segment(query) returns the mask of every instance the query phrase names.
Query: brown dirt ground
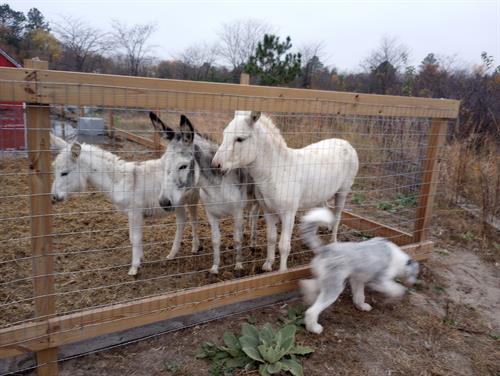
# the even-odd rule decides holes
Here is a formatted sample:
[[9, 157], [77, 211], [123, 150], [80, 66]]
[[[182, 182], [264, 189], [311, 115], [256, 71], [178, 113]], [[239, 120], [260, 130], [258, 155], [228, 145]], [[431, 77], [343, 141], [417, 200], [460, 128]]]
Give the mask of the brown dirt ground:
[[[350, 300], [348, 292], [344, 293], [338, 301], [321, 315], [320, 320], [326, 330], [319, 336], [300, 331], [296, 341], [313, 347], [316, 352], [301, 361], [306, 375], [500, 375], [500, 351], [498, 334], [500, 330], [500, 303], [498, 266], [488, 264], [472, 253], [459, 248], [446, 251], [439, 249], [422, 269], [422, 283], [398, 304], [386, 304], [381, 296], [369, 292], [368, 299], [375, 307], [373, 311], [367, 313], [356, 310]], [[208, 375], [208, 363], [194, 358], [201, 343], [208, 340], [220, 343], [224, 330], [238, 331], [242, 323], [250, 319], [261, 325], [268, 322], [278, 325], [278, 318], [285, 315], [288, 308], [297, 302], [285, 302], [270, 307], [182, 330], [106, 351], [71, 360], [60, 364], [61, 375], [76, 376], [105, 374], [110, 375]], [[175, 372], [169, 371], [174, 364], [179, 370]]]

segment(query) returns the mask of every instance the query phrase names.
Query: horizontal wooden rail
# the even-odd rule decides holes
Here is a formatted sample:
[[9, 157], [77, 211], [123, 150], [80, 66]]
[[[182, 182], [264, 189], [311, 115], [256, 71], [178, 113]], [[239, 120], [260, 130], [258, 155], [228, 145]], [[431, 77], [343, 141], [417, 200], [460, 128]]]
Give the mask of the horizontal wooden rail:
[[119, 140], [125, 140], [134, 142], [141, 145], [145, 146], [154, 150], [158, 147], [157, 146], [153, 140], [143, 137], [127, 131], [116, 128], [114, 128], [113, 131], [112, 137], [113, 137]]
[[13, 68], [0, 68], [0, 101], [22, 101], [49, 104], [136, 108], [168, 108], [188, 110], [230, 111], [239, 110], [256, 110], [272, 112], [314, 113], [346, 115], [397, 116], [435, 118], [454, 118], [458, 117], [459, 101], [455, 100], [408, 97], [288, 88], [159, 79], [110, 75]]
[[342, 214], [341, 223], [351, 228], [365, 233], [370, 236], [378, 236], [387, 238], [396, 244], [400, 246], [409, 244], [413, 242], [413, 236], [410, 234], [399, 230], [390, 226], [381, 223], [347, 211], [343, 211]]
[[[277, 272], [267, 273], [251, 277], [217, 283], [185, 291], [165, 294], [160, 296], [142, 299], [134, 301], [52, 318], [42, 321], [26, 323], [0, 330], [0, 358], [4, 358], [60, 346], [84, 340], [105, 334], [133, 328], [226, 305], [243, 301], [290, 291], [297, 288], [299, 280], [310, 276], [309, 266], [303, 266], [283, 273]], [[420, 261], [426, 259], [432, 251], [433, 241], [406, 245], [401, 247], [415, 259]]]

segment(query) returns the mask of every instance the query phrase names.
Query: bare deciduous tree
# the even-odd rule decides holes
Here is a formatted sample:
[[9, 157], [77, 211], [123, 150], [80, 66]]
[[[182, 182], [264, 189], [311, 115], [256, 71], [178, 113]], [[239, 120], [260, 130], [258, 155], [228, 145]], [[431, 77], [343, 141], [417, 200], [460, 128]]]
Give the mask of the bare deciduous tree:
[[370, 71], [374, 70], [383, 63], [387, 62], [399, 72], [407, 62], [409, 57], [410, 51], [407, 46], [399, 42], [398, 38], [394, 37], [384, 36], [381, 40], [379, 47], [371, 52], [371, 53], [361, 64], [364, 69]]
[[274, 28], [263, 21], [256, 19], [249, 19], [245, 20], [237, 20], [231, 23], [224, 23], [218, 33], [220, 41], [217, 51], [221, 59], [235, 70], [242, 70], [242, 67], [248, 62], [249, 58], [255, 51], [258, 42], [262, 40], [264, 35], [274, 33]]
[[129, 26], [114, 19], [111, 24], [112, 29], [111, 36], [111, 40], [115, 47], [118, 59], [123, 61], [126, 67], [126, 73], [133, 76], [138, 76], [144, 67], [154, 60], [150, 55], [154, 47], [148, 44], [148, 40], [155, 31], [157, 27], [153, 24], [137, 24]]
[[217, 47], [206, 43], [201, 43], [199, 44], [195, 44], [187, 48], [180, 53], [177, 58], [184, 66], [184, 78], [187, 79], [197, 80], [206, 79], [210, 70], [213, 66], [217, 57]]
[[54, 22], [54, 31], [63, 46], [65, 57], [64, 63], [69, 69], [73, 69], [79, 71], [86, 71], [86, 62], [90, 55], [102, 52], [106, 47], [106, 33], [92, 27], [81, 19], [68, 16], [63, 16], [58, 22]]
[[326, 47], [324, 41], [318, 41], [320, 42], [305, 43], [300, 46], [299, 49], [302, 59], [303, 66], [306, 66], [313, 57], [317, 57], [320, 61], [325, 59], [325, 49]]

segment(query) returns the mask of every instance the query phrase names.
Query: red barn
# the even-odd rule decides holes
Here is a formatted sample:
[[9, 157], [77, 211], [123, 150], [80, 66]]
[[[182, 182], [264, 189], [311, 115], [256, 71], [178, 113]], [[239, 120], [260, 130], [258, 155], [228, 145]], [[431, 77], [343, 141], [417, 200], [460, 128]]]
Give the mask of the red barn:
[[[25, 126], [23, 104], [22, 102], [0, 102], [0, 150], [17, 149], [26, 149]], [[17, 62], [3, 50], [0, 47], [0, 67], [6, 67], [21, 68], [21, 65]]]

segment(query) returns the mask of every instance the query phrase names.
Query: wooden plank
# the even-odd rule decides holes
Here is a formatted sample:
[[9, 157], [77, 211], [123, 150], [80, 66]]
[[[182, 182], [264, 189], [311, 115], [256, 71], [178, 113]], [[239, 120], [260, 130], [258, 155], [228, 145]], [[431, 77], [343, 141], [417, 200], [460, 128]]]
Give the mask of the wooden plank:
[[[297, 299], [300, 295], [299, 290], [293, 290], [288, 292], [240, 302], [189, 315], [169, 319], [139, 327], [103, 335], [63, 346], [59, 347], [59, 360], [63, 359], [76, 357], [95, 352], [122, 345], [148, 338], [151, 336], [164, 334], [192, 327], [198, 325], [202, 325], [214, 320], [221, 320], [237, 314], [241, 314], [250, 312], [273, 305]], [[0, 360], [0, 374], [10, 374], [35, 365], [31, 354], [27, 354], [6, 359]]]
[[145, 146], [154, 150], [156, 150], [157, 145], [156, 145], [154, 140], [151, 140], [146, 138], [118, 128], [114, 128], [114, 138], [118, 139], [131, 141], [141, 145]]
[[[30, 351], [38, 351], [46, 348], [74, 342], [104, 334], [136, 327], [175, 317], [181, 316], [251, 299], [258, 298], [296, 289], [298, 281], [308, 275], [308, 267], [303, 267], [283, 273], [276, 272], [235, 280], [217, 283], [190, 290], [171, 293], [106, 307], [53, 318], [40, 322], [31, 322], [0, 330], [0, 358], [18, 355]], [[53, 332], [47, 334], [48, 328], [52, 328]], [[49, 338], [49, 343], [39, 337]]]
[[[323, 107], [329, 114], [348, 115], [400, 116], [434, 118], [454, 118], [458, 117], [459, 101], [453, 100], [354, 93], [246, 85], [158, 79], [71, 72], [39, 71], [37, 76], [43, 83], [36, 95], [36, 101], [41, 103], [82, 105], [112, 107], [145, 108], [177, 108], [187, 110], [250, 110], [295, 112], [297, 99], [304, 105], [300, 112], [311, 113], [323, 112]], [[23, 83], [25, 77], [33, 73], [30, 69], [10, 68], [0, 68], [0, 100], [34, 101], [33, 94]], [[319, 106], [313, 105], [318, 101], [330, 102], [333, 106]], [[239, 100], [234, 100], [235, 95]], [[250, 100], [257, 98], [261, 100]]]
[[429, 135], [426, 156], [423, 162], [423, 173], [418, 204], [416, 212], [416, 220], [413, 238], [413, 242], [421, 242], [428, 238], [429, 227], [431, 219], [439, 172], [438, 155], [440, 150], [444, 144], [447, 132], [448, 123], [448, 119], [432, 119], [431, 130]]
[[[46, 317], [55, 313], [54, 263], [52, 244], [52, 215], [51, 183], [50, 179], [51, 173], [50, 134], [51, 127], [49, 106], [32, 103], [27, 103], [27, 130], [28, 152], [30, 164], [29, 184], [30, 188], [30, 205], [32, 244], [32, 270], [34, 289], [35, 316]], [[41, 376], [58, 374], [57, 355], [57, 348], [49, 348], [37, 352], [37, 374]], [[48, 62], [27, 60], [24, 64], [35, 69], [48, 69]], [[36, 74], [29, 81], [35, 81], [35, 92], [39, 87]], [[47, 336], [46, 344], [51, 347]]]
[[[213, 284], [190, 290], [163, 295], [81, 312], [49, 319], [43, 322], [31, 322], [0, 330], [0, 358], [14, 356], [29, 352], [42, 350], [49, 346], [61, 346], [105, 334], [138, 327], [171, 318], [183, 316], [210, 309], [240, 302], [290, 291], [298, 288], [298, 280], [310, 277], [309, 266], [302, 266], [283, 273], [277, 272], [267, 273], [256, 276]], [[426, 260], [432, 251], [433, 241], [427, 241], [421, 243], [405, 245], [401, 248], [418, 261]], [[49, 344], [38, 337], [49, 337]], [[44, 334], [50, 326], [53, 332]]]
[[341, 223], [351, 228], [365, 233], [373, 237], [378, 236], [387, 238], [396, 244], [400, 245], [400, 246], [412, 243], [413, 239], [412, 235], [399, 230], [395, 228], [353, 213], [348, 211], [343, 211], [342, 214]]

